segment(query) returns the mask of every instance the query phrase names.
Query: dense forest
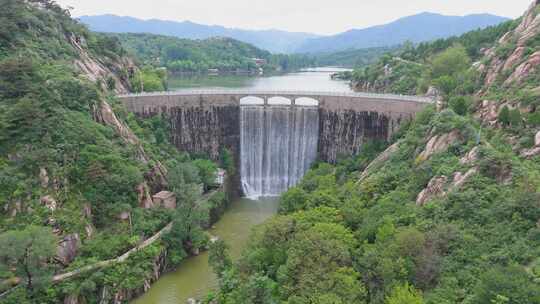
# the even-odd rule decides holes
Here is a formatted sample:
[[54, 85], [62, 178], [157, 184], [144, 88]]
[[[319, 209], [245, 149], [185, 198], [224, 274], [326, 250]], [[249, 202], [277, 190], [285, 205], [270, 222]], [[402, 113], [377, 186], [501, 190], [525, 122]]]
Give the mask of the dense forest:
[[404, 50], [401, 56], [388, 55], [375, 64], [357, 72], [358, 81], [381, 92], [402, 93], [431, 92], [440, 101], [425, 110], [393, 136], [391, 142], [367, 143], [356, 157], [343, 157], [337, 164], [317, 163], [299, 185], [281, 196], [279, 216], [256, 228], [241, 259], [236, 264], [229, 259], [227, 244], [219, 242], [211, 247], [210, 261], [220, 279], [220, 290], [208, 296], [208, 302], [227, 303], [361, 303], [416, 304], [424, 303], [527, 304], [540, 303], [540, 132], [538, 82], [540, 73], [539, 64], [540, 5], [535, 1], [523, 18], [497, 27], [469, 33], [461, 37], [427, 43]]
[[[175, 37], [146, 34], [110, 34], [110, 36], [119, 40], [124, 47], [144, 64], [157, 67], [165, 67], [172, 73], [187, 72], [206, 73], [210, 70], [217, 70], [222, 73], [229, 73], [238, 71], [246, 73], [258, 73], [260, 68], [267, 72], [292, 70], [315, 65], [315, 58], [305, 55], [286, 55], [272, 54], [248, 44], [229, 38], [216, 37], [203, 40], [180, 39]], [[263, 59], [259, 63], [254, 59]]]
[[377, 48], [355, 49], [348, 50], [329, 53], [325, 53], [315, 54], [316, 62], [318, 66], [337, 66], [349, 68], [360, 68], [368, 66], [377, 62], [377, 60], [382, 56], [391, 53], [398, 52], [402, 46], [397, 46], [393, 47], [381, 47]]
[[[68, 12], [49, 0], [2, 0], [0, 15], [0, 292], [0, 303], [76, 303], [81, 299], [86, 303], [105, 303], [128, 300], [154, 280], [155, 267], [173, 267], [186, 257], [206, 246], [208, 237], [203, 231], [226, 205], [226, 198], [215, 183], [215, 172], [218, 165], [232, 169], [230, 154], [225, 150], [220, 164], [204, 158], [196, 158], [178, 151], [168, 142], [167, 125], [162, 119], [142, 120], [128, 114], [113, 96], [117, 93], [125, 93], [143, 82], [144, 71], [139, 70], [115, 38], [91, 33], [84, 27], [72, 20]], [[176, 209], [157, 201], [152, 195], [161, 191], [175, 195], [178, 203]], [[121, 260], [113, 260], [127, 252]]]

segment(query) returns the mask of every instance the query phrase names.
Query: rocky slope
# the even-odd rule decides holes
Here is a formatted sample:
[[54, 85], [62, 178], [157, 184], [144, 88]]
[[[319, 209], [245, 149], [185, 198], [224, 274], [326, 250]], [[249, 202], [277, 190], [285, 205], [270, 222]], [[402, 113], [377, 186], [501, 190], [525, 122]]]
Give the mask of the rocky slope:
[[180, 155], [167, 141], [157, 142], [153, 129], [128, 116], [113, 96], [132, 90], [131, 82], [140, 71], [116, 39], [92, 33], [72, 19], [67, 11], [48, 0], [6, 0], [0, 17], [3, 25], [0, 31], [0, 148], [0, 239], [2, 246], [17, 248], [13, 242], [21, 241], [20, 246], [33, 246], [25, 238], [32, 237], [54, 240], [34, 249], [37, 255], [31, 262], [19, 258], [17, 250], [0, 252], [3, 270], [0, 274], [0, 303], [80, 303], [86, 301], [104, 303], [119, 303], [127, 300], [148, 288], [170, 264], [167, 244], [163, 241], [157, 241], [120, 262], [62, 281], [50, 281], [52, 277], [119, 256], [146, 240], [171, 222], [175, 212], [162, 206], [154, 194], [169, 189], [167, 161], [191, 165], [189, 157]]

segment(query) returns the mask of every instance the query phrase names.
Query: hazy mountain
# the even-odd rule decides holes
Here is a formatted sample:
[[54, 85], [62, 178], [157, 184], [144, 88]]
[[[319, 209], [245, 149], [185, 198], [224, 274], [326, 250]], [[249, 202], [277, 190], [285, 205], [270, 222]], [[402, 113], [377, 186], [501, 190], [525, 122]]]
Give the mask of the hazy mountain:
[[293, 51], [301, 45], [308, 39], [320, 37], [314, 34], [289, 32], [277, 30], [248, 30], [228, 28], [221, 26], [212, 26], [199, 24], [187, 21], [182, 22], [158, 20], [156, 19], [148, 20], [144, 20], [131, 17], [124, 17], [113, 15], [99, 15], [97, 16], [83, 16], [79, 18], [81, 22], [85, 23], [91, 30], [99, 32], [124, 33], [147, 33], [174, 36], [179, 38], [202, 39], [219, 36], [228, 37], [252, 44], [260, 48], [279, 53], [288, 53]]
[[384, 25], [375, 26], [363, 29], [355, 29], [336, 35], [311, 39], [305, 42], [295, 50], [298, 52], [312, 52], [310, 53], [338, 51], [349, 49], [380, 47], [398, 45], [408, 40], [415, 43], [453, 36], [462, 34], [469, 31], [495, 25], [507, 20], [506, 18], [488, 14], [479, 14], [463, 16], [448, 16], [432, 13], [422, 13], [416, 15], [405, 17]]
[[165, 35], [191, 39], [204, 39], [217, 36], [230, 37], [276, 53], [313, 53], [339, 51], [353, 49], [393, 46], [407, 41], [420, 42], [462, 34], [469, 31], [498, 24], [509, 19], [502, 17], [486, 14], [481, 14], [462, 16], [448, 16], [431, 13], [423, 13], [406, 17], [384, 25], [375, 26], [363, 29], [355, 29], [332, 36], [323, 36], [307, 33], [299, 33], [276, 30], [248, 30], [228, 28], [222, 26], [197, 24], [189, 21], [179, 22], [154, 19], [148, 20], [112, 15], [84, 16], [78, 18], [92, 30], [100, 32], [123, 33], [147, 33]]

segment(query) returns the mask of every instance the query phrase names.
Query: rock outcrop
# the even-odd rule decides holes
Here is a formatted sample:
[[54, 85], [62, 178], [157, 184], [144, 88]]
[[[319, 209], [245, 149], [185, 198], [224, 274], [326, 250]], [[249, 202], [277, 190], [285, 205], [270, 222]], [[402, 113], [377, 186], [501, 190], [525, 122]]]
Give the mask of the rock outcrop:
[[122, 122], [117, 117], [109, 103], [104, 100], [100, 102], [99, 108], [95, 111], [96, 121], [109, 126], [113, 127], [122, 138], [127, 142], [133, 145], [139, 145], [140, 142], [133, 132]]
[[485, 124], [491, 126], [493, 126], [497, 124], [498, 116], [501, 105], [496, 102], [488, 100], [484, 100], [480, 105], [475, 114], [475, 117], [480, 120]]
[[139, 206], [142, 208], [147, 209], [154, 207], [154, 203], [152, 199], [152, 197], [150, 193], [150, 189], [145, 181], [137, 186], [137, 190]]
[[459, 161], [461, 165], [470, 165], [474, 163], [478, 160], [480, 148], [477, 146], [476, 146], [464, 156]]
[[529, 149], [525, 149], [521, 151], [520, 155], [523, 157], [527, 158], [531, 158], [540, 155], [540, 131], [538, 131], [535, 136], [535, 146]]
[[156, 206], [160, 206], [167, 209], [176, 209], [176, 197], [174, 193], [173, 192], [165, 191], [161, 191], [152, 197], [154, 202]]
[[40, 199], [41, 203], [51, 211], [55, 211], [58, 205], [55, 199], [50, 195], [45, 195], [47, 196], [44, 196]]
[[[121, 72], [136, 67], [132, 60], [128, 57], [120, 58], [116, 58], [116, 60], [106, 63], [91, 54], [88, 50], [84, 38], [71, 35], [68, 37], [70, 43], [79, 54], [79, 58], [74, 61], [74, 65], [90, 80], [97, 83], [97, 82], [101, 81], [103, 87], [105, 81], [109, 78], [115, 79], [114, 80], [115, 85], [114, 90], [116, 94], [124, 94], [130, 92], [130, 84], [128, 79], [122, 75], [127, 74]], [[108, 89], [104, 87], [103, 89]]]
[[537, 69], [538, 65], [540, 65], [540, 51], [538, 51], [529, 56], [526, 61], [519, 65], [509, 77], [505, 80], [504, 84], [509, 85], [516, 82], [519, 83], [521, 82]]
[[79, 234], [75, 233], [71, 234], [65, 236], [60, 242], [57, 248], [57, 252], [56, 259], [64, 265], [67, 265], [73, 261], [77, 254], [81, 244], [81, 240], [80, 239]]
[[47, 170], [44, 168], [40, 168], [39, 178], [40, 180], [40, 184], [43, 189], [47, 189], [47, 188], [49, 184], [49, 178]]
[[452, 185], [450, 187], [450, 191], [454, 191], [457, 190], [463, 186], [474, 174], [478, 173], [478, 169], [476, 168], [470, 168], [466, 173], [458, 172], [454, 173]]
[[[535, 70], [540, 63], [540, 52], [535, 53], [524, 60], [526, 48], [526, 44], [540, 33], [540, 14], [537, 14], [537, 9], [539, 2], [535, 0], [531, 5], [525, 14], [520, 24], [512, 31], [507, 33], [500, 38], [496, 46], [484, 52], [489, 62], [487, 68], [482, 69], [486, 71], [485, 80], [485, 84], [488, 86], [494, 83], [502, 72], [513, 71], [509, 77], [504, 81], [505, 85], [509, 85], [513, 83], [518, 83], [528, 76], [531, 72]], [[497, 47], [507, 46], [515, 42], [515, 48], [508, 57], [500, 57], [496, 51]]]
[[431, 179], [428, 184], [426, 188], [419, 193], [416, 200], [416, 204], [422, 206], [428, 201], [432, 199], [437, 197], [441, 197], [446, 194], [445, 190], [445, 186], [448, 180], [447, 176], [438, 176]]
[[453, 130], [451, 132], [439, 135], [432, 136], [428, 141], [424, 150], [420, 154], [418, 158], [421, 162], [422, 161], [429, 159], [432, 155], [446, 151], [449, 147], [455, 144], [460, 140], [461, 136], [459, 130]]
[[478, 173], [478, 169], [475, 167], [470, 169], [465, 173], [459, 172], [455, 172], [450, 183], [447, 176], [437, 176], [432, 178], [429, 182], [425, 189], [422, 190], [418, 195], [416, 201], [416, 205], [422, 206], [432, 199], [445, 197], [449, 193], [456, 191], [463, 187], [466, 182], [474, 175]]

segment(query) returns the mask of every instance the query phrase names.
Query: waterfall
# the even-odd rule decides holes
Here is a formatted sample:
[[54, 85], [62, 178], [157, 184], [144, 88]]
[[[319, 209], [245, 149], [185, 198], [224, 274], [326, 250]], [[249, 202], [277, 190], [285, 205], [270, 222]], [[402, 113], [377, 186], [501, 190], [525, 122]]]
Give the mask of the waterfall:
[[319, 128], [318, 107], [310, 106], [289, 106], [279, 105], [274, 106], [244, 105], [241, 109], [240, 131], [241, 135], [241, 165], [241, 180], [244, 194], [249, 197], [274, 196], [279, 195], [290, 187], [296, 185], [316, 159]]

